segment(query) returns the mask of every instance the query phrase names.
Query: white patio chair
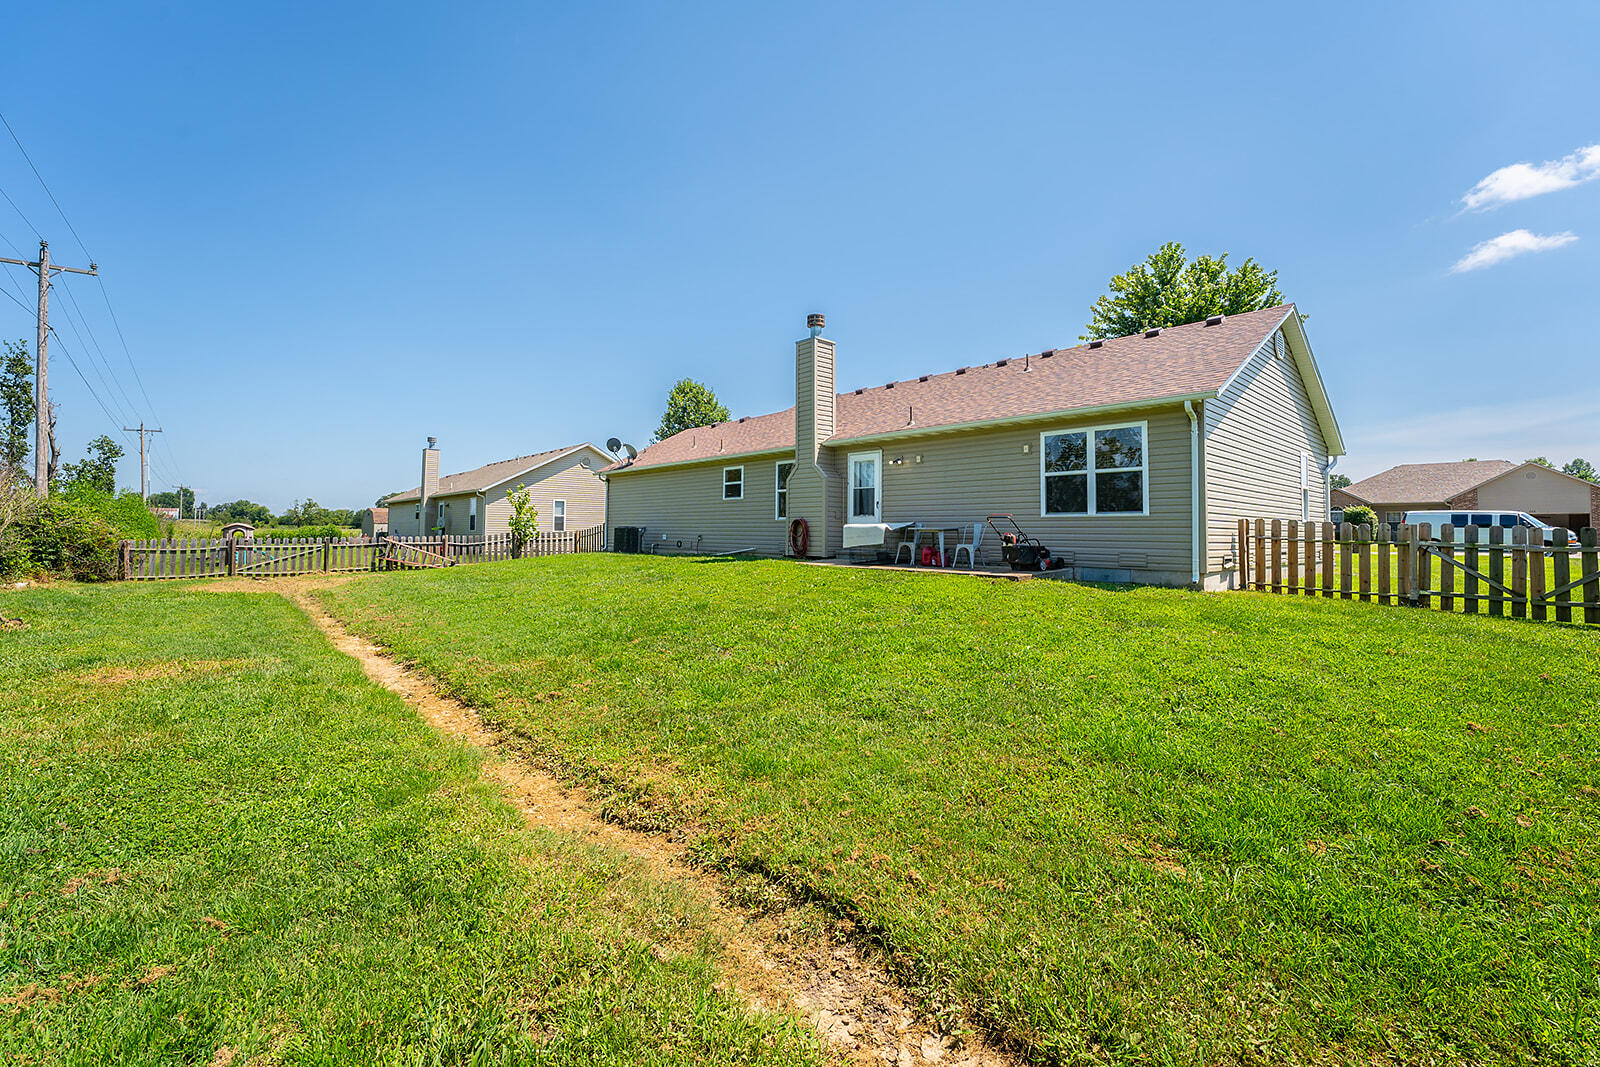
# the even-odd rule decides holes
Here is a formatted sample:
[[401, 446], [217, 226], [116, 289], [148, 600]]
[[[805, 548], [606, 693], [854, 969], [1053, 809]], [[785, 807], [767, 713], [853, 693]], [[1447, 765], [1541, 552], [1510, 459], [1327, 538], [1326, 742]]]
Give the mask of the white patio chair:
[[894, 559], [894, 563], [898, 566], [901, 551], [905, 550], [907, 554], [907, 561], [911, 566], [916, 566], [916, 545], [920, 530], [914, 526], [901, 531], [901, 540], [897, 546]]
[[975, 569], [977, 554], [981, 547], [983, 537], [987, 527], [984, 522], [976, 522], [972, 524], [973, 529], [971, 541], [957, 544], [951, 552], [951, 560], [949, 565], [953, 567], [958, 565], [961, 554], [964, 550], [968, 557], [969, 569]]

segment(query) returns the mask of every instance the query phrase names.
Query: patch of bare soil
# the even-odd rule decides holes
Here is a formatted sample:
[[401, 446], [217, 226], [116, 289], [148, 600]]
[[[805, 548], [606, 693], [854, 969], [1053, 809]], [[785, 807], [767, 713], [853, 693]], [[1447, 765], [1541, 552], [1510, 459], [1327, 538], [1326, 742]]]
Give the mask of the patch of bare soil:
[[348, 631], [307, 594], [307, 584], [274, 586], [291, 597], [338, 649], [357, 659], [370, 679], [407, 699], [435, 729], [485, 750], [484, 774], [496, 782], [529, 824], [610, 846], [639, 862], [651, 876], [686, 888], [709, 915], [713, 932], [724, 947], [723, 967], [728, 983], [760, 1011], [789, 1011], [807, 1019], [842, 1062], [898, 1067], [1005, 1067], [1021, 1061], [971, 1035], [957, 1042], [942, 1034], [936, 1024], [913, 1004], [883, 968], [848, 943], [838, 943], [825, 932], [801, 933], [783, 922], [783, 916], [744, 909], [730, 902], [722, 878], [691, 864], [686, 848], [664, 835], [628, 829], [603, 820], [582, 789], [567, 785], [519, 756], [509, 739], [484, 722], [470, 707], [436, 692], [423, 677], [385, 656], [379, 648]]
[[250, 661], [243, 659], [201, 659], [197, 660], [170, 660], [89, 670], [68, 677], [68, 681], [84, 684], [107, 686], [119, 686], [152, 680], [177, 678], [233, 670], [248, 665]]

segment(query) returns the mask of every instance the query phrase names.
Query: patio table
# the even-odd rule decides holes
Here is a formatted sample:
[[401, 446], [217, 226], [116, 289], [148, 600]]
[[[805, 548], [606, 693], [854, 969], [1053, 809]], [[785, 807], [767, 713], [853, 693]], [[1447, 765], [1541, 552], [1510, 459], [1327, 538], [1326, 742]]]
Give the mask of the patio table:
[[918, 546], [923, 534], [927, 534], [937, 542], [940, 566], [950, 566], [950, 560], [947, 554], [945, 537], [947, 533], [954, 534], [959, 541], [960, 527], [928, 526], [918, 523], [909, 528], [911, 536], [911, 567], [918, 567]]

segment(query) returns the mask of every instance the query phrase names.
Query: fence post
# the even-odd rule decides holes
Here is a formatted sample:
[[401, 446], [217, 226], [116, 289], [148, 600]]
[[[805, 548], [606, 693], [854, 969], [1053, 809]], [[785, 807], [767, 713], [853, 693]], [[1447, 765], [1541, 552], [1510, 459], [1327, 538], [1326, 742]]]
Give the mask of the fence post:
[[330, 558], [332, 546], [332, 537], [324, 537], [322, 549], [322, 569], [326, 574], [330, 569]]
[[1561, 589], [1571, 581], [1571, 570], [1570, 533], [1566, 528], [1555, 528], [1552, 539], [1554, 548], [1558, 549], [1554, 557], [1553, 577], [1554, 587], [1562, 590], [1554, 595], [1556, 607], [1556, 620], [1560, 622], [1572, 622], [1571, 590]]
[[130, 573], [131, 552], [129, 540], [122, 540], [119, 547], [119, 572], [120, 580], [128, 580]]
[[1597, 541], [1597, 531], [1594, 526], [1583, 528], [1580, 534], [1580, 542], [1582, 550], [1582, 571], [1585, 578], [1583, 597], [1585, 621], [1589, 623], [1600, 623], [1600, 550], [1600, 541]]

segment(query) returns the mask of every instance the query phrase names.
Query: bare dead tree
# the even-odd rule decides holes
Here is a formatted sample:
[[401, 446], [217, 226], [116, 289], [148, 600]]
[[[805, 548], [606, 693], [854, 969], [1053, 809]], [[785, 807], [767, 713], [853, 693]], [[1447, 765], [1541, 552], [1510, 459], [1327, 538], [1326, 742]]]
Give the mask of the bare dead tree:
[[60, 463], [60, 451], [56, 440], [57, 406], [56, 402], [50, 402], [48, 417], [48, 438], [47, 485], [54, 485], [57, 480]]

